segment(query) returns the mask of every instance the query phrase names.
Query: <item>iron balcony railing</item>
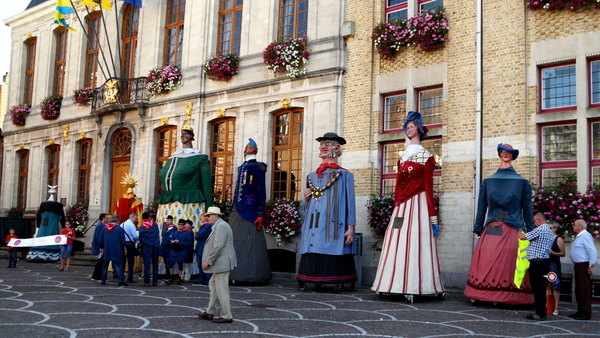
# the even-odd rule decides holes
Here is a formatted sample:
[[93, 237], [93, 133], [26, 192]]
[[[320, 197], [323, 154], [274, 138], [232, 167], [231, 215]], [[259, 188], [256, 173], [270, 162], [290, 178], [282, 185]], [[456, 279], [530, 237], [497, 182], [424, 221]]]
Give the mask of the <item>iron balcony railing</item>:
[[94, 94], [92, 99], [91, 112], [93, 113], [96, 111], [112, 105], [138, 105], [141, 103], [147, 103], [149, 98], [146, 92], [146, 77], [141, 77], [130, 79], [112, 77], [106, 81], [103, 85], [94, 89]]

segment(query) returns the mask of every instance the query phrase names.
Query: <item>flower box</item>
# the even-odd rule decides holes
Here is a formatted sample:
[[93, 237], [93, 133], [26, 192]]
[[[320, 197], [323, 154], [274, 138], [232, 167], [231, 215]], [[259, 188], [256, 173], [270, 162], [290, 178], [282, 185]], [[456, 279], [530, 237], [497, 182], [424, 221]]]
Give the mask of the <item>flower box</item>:
[[238, 74], [239, 70], [239, 56], [234, 54], [224, 53], [220, 53], [213, 57], [208, 58], [204, 63], [202, 67], [205, 74], [210, 80], [217, 81], [222, 81], [229, 82], [234, 75]]
[[294, 78], [300, 75], [305, 74], [306, 70], [305, 68], [308, 63], [309, 54], [309, 50], [307, 47], [307, 39], [306, 37], [299, 39], [291, 38], [278, 42], [273, 42], [266, 47], [263, 52], [263, 60], [268, 70], [275, 76], [279, 73], [286, 73], [289, 77]]
[[92, 88], [88, 87], [83, 87], [85, 88], [73, 90], [73, 94], [72, 99], [73, 99], [73, 103], [81, 107], [89, 106], [89, 102], [92, 100], [94, 92]]
[[48, 120], [53, 120], [57, 119], [60, 115], [60, 111], [63, 98], [61, 95], [56, 95], [54, 96], [49, 96], [44, 99], [40, 105], [41, 111], [40, 109], [40, 114], [43, 119]]
[[25, 103], [23, 103], [23, 104], [15, 106], [12, 107], [9, 112], [10, 112], [11, 120], [14, 126], [25, 126], [26, 119], [27, 115], [29, 115], [31, 111], [31, 109], [29, 105]]
[[292, 237], [299, 234], [302, 226], [301, 217], [298, 209], [300, 203], [284, 198], [269, 201], [266, 205], [266, 225], [264, 226], [265, 232], [270, 233], [275, 236], [275, 240], [278, 246], [283, 246], [284, 242], [291, 243], [292, 241]]
[[146, 78], [146, 90], [148, 95], [152, 98], [162, 94], [166, 94], [170, 91], [174, 90], [179, 86], [183, 86], [182, 77], [179, 66], [169, 64], [163, 67], [156, 67], [150, 71]]
[[600, 1], [596, 0], [526, 0], [526, 4], [527, 8], [533, 10], [544, 9], [548, 11], [560, 10], [567, 9], [571, 12], [580, 12], [590, 10], [596, 10], [600, 9]]

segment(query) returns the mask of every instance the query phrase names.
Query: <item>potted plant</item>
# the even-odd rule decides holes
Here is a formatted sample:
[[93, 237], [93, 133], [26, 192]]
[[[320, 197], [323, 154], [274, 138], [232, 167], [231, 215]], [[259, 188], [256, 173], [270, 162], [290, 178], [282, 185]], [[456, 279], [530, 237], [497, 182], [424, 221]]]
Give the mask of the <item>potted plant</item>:
[[66, 221], [70, 222], [72, 226], [79, 235], [81, 235], [85, 229], [89, 215], [88, 212], [88, 205], [81, 203], [76, 203], [66, 208], [65, 215]]
[[309, 54], [309, 50], [307, 47], [307, 39], [306, 37], [299, 39], [291, 38], [278, 42], [273, 42], [266, 47], [263, 52], [263, 60], [268, 70], [275, 76], [279, 73], [285, 73], [292, 78], [294, 78], [306, 72], [305, 68], [308, 63]]
[[15, 106], [13, 106], [10, 110], [11, 120], [14, 126], [25, 126], [26, 118], [28, 114], [30, 114], [31, 110], [29, 105], [25, 103], [23, 103], [23, 104]]
[[568, 9], [571, 12], [579, 12], [589, 10], [595, 10], [600, 9], [600, 2], [596, 0], [526, 0], [526, 7], [531, 10], [544, 9], [548, 11]]
[[58, 118], [60, 114], [60, 111], [63, 97], [60, 95], [53, 95], [45, 98], [40, 105], [41, 111], [40, 109], [40, 114], [43, 119], [48, 120], [54, 120]]
[[176, 89], [179, 86], [183, 85], [181, 72], [179, 66], [169, 64], [163, 67], [156, 67], [150, 71], [146, 78], [146, 91], [150, 97], [155, 97], [159, 95], [167, 93], [172, 90]]
[[266, 224], [264, 227], [265, 231], [275, 236], [275, 239], [278, 246], [283, 246], [284, 242], [291, 243], [291, 238], [296, 235], [299, 234], [302, 226], [300, 213], [299, 212], [299, 203], [285, 198], [272, 200], [266, 203]]
[[81, 107], [88, 106], [93, 96], [94, 92], [92, 88], [88, 87], [83, 87], [85, 88], [73, 90], [73, 103]]
[[15, 207], [11, 207], [11, 208], [5, 211], [5, 217], [12, 218], [22, 218], [24, 214], [24, 208]]
[[208, 78], [214, 81], [222, 81], [229, 82], [234, 75], [238, 74], [239, 70], [239, 56], [234, 54], [226, 53], [220, 53], [215, 56], [207, 59], [202, 66], [205, 74]]
[[393, 211], [394, 203], [394, 198], [389, 195], [381, 195], [379, 196], [371, 196], [368, 200], [366, 205], [367, 207], [367, 221], [369, 225], [375, 234], [381, 236], [385, 234], [387, 228]]

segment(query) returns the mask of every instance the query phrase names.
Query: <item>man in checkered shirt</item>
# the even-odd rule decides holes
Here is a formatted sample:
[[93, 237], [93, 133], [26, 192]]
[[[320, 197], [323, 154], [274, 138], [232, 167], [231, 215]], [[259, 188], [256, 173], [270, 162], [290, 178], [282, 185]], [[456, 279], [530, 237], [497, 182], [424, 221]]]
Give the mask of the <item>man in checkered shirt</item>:
[[554, 238], [554, 234], [546, 222], [546, 218], [541, 212], [534, 216], [535, 229], [527, 233], [521, 231], [517, 233], [519, 239], [524, 240], [529, 240], [530, 243], [526, 250], [527, 254], [527, 258], [530, 262], [529, 271], [529, 277], [536, 305], [536, 313], [527, 315], [527, 319], [544, 321], [546, 318], [546, 295], [547, 279], [545, 276], [549, 271], [549, 255]]

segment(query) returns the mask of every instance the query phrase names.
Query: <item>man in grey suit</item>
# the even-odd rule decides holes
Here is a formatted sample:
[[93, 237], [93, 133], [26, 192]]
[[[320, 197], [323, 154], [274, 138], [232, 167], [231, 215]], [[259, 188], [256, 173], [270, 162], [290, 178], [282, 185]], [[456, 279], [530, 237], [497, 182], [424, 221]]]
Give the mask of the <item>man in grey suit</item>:
[[[208, 238], [203, 251], [202, 260], [202, 268], [204, 272], [213, 274], [209, 282], [210, 297], [208, 306], [205, 312], [197, 314], [201, 319], [211, 320], [215, 323], [232, 323], [233, 321], [230, 306], [230, 298], [228, 281], [230, 272], [237, 266], [237, 261], [233, 241], [233, 233], [229, 224], [220, 218], [221, 212], [219, 207], [209, 207], [206, 213], [208, 216], [208, 221], [212, 226], [212, 232]], [[221, 305], [221, 316], [215, 318], [217, 297]]]

